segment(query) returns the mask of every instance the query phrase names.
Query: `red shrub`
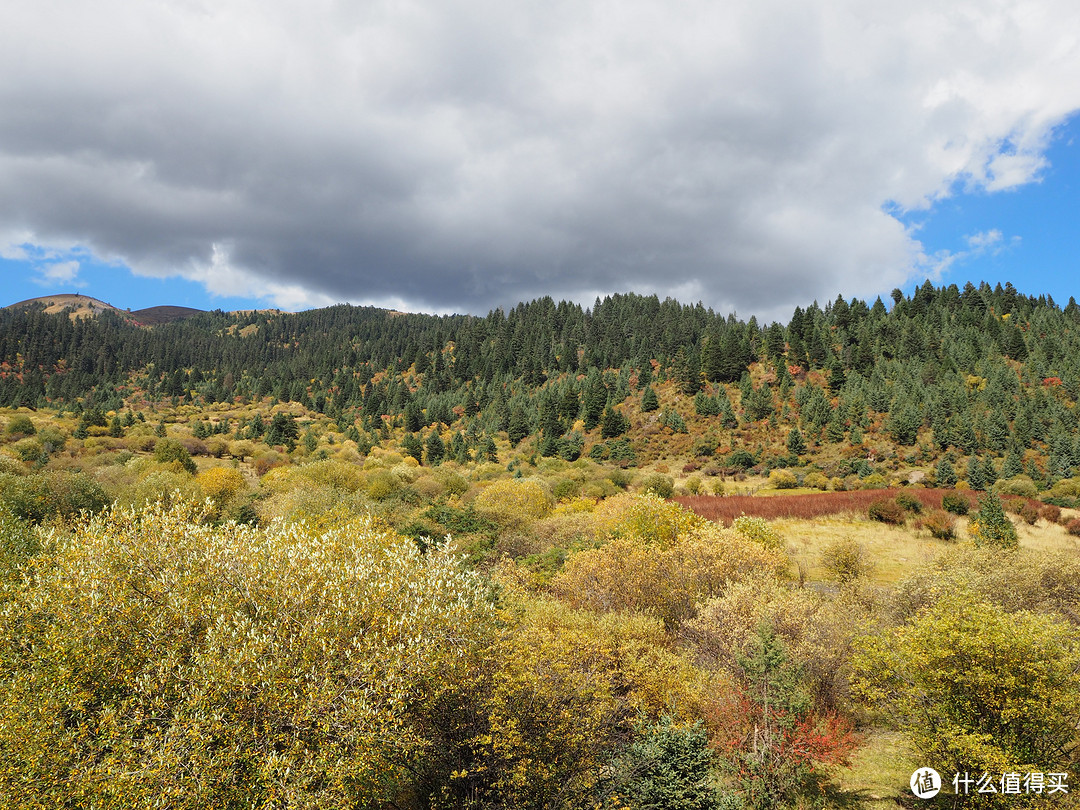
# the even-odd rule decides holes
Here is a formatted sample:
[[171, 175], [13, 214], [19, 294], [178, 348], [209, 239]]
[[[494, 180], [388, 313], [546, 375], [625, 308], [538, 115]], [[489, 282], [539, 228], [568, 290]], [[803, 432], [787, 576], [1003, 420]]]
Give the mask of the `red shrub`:
[[868, 515], [871, 519], [889, 524], [895, 525], [904, 524], [907, 514], [903, 506], [894, 499], [880, 499], [871, 503], [868, 507]]
[[1045, 504], [1040, 510], [1040, 517], [1051, 523], [1059, 523], [1061, 516], [1061, 508], [1053, 504]]
[[[852, 491], [771, 496], [686, 496], [673, 499], [684, 507], [707, 519], [730, 525], [733, 520], [743, 514], [753, 517], [761, 517], [768, 520], [784, 518], [809, 519], [835, 514], [866, 514], [871, 503], [882, 498], [882, 490], [856, 490]], [[939, 507], [943, 495], [956, 491], [941, 489], [908, 489], [908, 493], [916, 498], [929, 510]]]
[[1080, 519], [1076, 518], [1069, 520], [1065, 527], [1067, 532], [1071, 535], [1076, 536], [1080, 536]]

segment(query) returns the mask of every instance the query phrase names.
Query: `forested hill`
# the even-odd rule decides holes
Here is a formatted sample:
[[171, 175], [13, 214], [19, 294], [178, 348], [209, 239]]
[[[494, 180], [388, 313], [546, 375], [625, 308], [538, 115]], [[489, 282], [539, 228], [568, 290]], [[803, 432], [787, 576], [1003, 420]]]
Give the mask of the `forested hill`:
[[[828, 304], [796, 309], [790, 323], [765, 325], [695, 306], [628, 293], [599, 300], [590, 308], [544, 298], [484, 317], [412, 315], [344, 305], [293, 314], [211, 312], [147, 329], [109, 312], [80, 321], [27, 306], [0, 312], [0, 405], [105, 410], [165, 400], [203, 404], [269, 398], [300, 403], [361, 431], [417, 430], [440, 425], [478, 435], [506, 432], [512, 443], [534, 434], [546, 453], [579, 451], [592, 437], [610, 439], [647, 425], [694, 436], [707, 433], [723, 445], [724, 431], [755, 428], [758, 454], [785, 437], [797, 455], [800, 441], [858, 445], [872, 435], [895, 444], [1006, 458], [1011, 469], [1029, 462], [1049, 476], [1080, 462], [1076, 403], [1080, 394], [1080, 309], [1072, 298], [1063, 309], [1050, 298], [1022, 296], [1011, 286], [935, 287], [928, 281], [907, 298], [896, 290], [891, 305], [839, 298]], [[729, 448], [751, 437], [749, 433], [728, 435]]]

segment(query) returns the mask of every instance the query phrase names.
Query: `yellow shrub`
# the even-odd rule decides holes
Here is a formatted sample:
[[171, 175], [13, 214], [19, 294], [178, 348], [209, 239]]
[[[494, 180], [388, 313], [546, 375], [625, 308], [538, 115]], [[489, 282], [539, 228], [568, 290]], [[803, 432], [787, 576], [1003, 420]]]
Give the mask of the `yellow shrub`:
[[446, 698], [474, 671], [495, 635], [494, 614], [483, 583], [438, 546], [421, 554], [413, 544], [367, 520], [316, 531], [297, 525], [258, 529], [230, 524], [216, 528], [199, 524], [197, 512], [187, 509], [118, 510], [80, 526], [72, 537], [51, 536], [58, 550], [36, 558], [33, 580], [11, 596], [0, 613], [0, 792], [9, 807], [169, 807], [174, 808], [387, 806], [411, 787], [440, 723]]
[[596, 533], [601, 540], [620, 537], [632, 539], [638, 542], [664, 547], [674, 544], [689, 531], [705, 524], [705, 520], [675, 503], [667, 501], [658, 496], [649, 494], [640, 495], [624, 494], [606, 500], [596, 509]]
[[783, 469], [775, 469], [770, 472], [769, 477], [769, 485], [776, 489], [790, 489], [798, 487], [797, 477], [789, 470]]
[[219, 507], [224, 505], [245, 488], [246, 484], [244, 477], [237, 469], [229, 467], [213, 467], [199, 473], [196, 477], [196, 482], [206, 496], [213, 500]]
[[478, 494], [474, 502], [474, 508], [486, 517], [506, 525], [524, 524], [546, 516], [552, 510], [553, 499], [549, 491], [538, 479], [505, 479], [493, 483]]
[[582, 551], [570, 557], [552, 584], [553, 591], [572, 606], [599, 611], [639, 610], [659, 618], [670, 628], [695, 616], [699, 603], [719, 595], [730, 582], [757, 572], [783, 577], [789, 564], [785, 555], [713, 524], [702, 524], [678, 542], [662, 547], [636, 536], [617, 537], [598, 549]]

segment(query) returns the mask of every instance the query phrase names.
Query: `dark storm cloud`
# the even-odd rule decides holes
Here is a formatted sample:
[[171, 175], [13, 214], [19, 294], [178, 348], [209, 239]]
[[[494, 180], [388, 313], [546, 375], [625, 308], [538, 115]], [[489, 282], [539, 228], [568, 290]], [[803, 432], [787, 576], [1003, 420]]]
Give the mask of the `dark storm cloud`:
[[1080, 61], [1067, 33], [1078, 29], [1073, 4], [1055, 1], [948, 7], [926, 0], [875, 9], [855, 0], [807, 5], [793, 1], [670, 4], [641, 0], [509, 4], [482, 0], [353, 3], [159, 2], [43, 0], [7, 10], [0, 40], [0, 221], [6, 240], [62, 248], [80, 245], [149, 275], [185, 275], [218, 293], [259, 296], [293, 308], [344, 299], [426, 310], [479, 312], [543, 294], [589, 301], [596, 294], [633, 290], [694, 300], [742, 314], [777, 315], [811, 299], [886, 291], [949, 257], [925, 257], [916, 239], [883, 206], [924, 207], [959, 183], [996, 190], [1032, 180], [1053, 126], [1080, 105]]

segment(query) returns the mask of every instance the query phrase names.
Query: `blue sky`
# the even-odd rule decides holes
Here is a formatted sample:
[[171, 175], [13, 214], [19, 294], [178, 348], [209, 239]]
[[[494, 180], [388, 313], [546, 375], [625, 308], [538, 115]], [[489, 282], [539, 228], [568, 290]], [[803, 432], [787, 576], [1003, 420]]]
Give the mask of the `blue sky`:
[[[1071, 296], [1080, 296], [1080, 129], [1080, 117], [1074, 117], [1058, 129], [1046, 156], [1047, 165], [1036, 181], [1007, 191], [959, 193], [934, 205], [929, 211], [912, 213], [903, 218], [906, 223], [917, 227], [916, 235], [930, 255], [945, 252], [955, 257], [936, 283], [963, 285], [967, 282], [1012, 283], [1020, 292], [1030, 295], [1048, 294], [1062, 307]], [[923, 280], [917, 278], [901, 288], [908, 294]]]
[[223, 0], [215, 3], [56, 0], [8, 5], [0, 32], [0, 291], [7, 302], [74, 289], [132, 310], [163, 303], [208, 308], [309, 308], [344, 301], [418, 312], [483, 312], [544, 296], [590, 304], [596, 296], [627, 291], [670, 297], [765, 321], [788, 318], [794, 307], [843, 296], [868, 299], [923, 282], [1010, 281], [1021, 291], [1068, 301], [1075, 254], [1080, 94], [1080, 5], [1073, 0], [997, 0], [993, 3], [737, 0], [683, 3], [676, 15], [667, 0], [520, 0], [418, 0], [405, 4]]

